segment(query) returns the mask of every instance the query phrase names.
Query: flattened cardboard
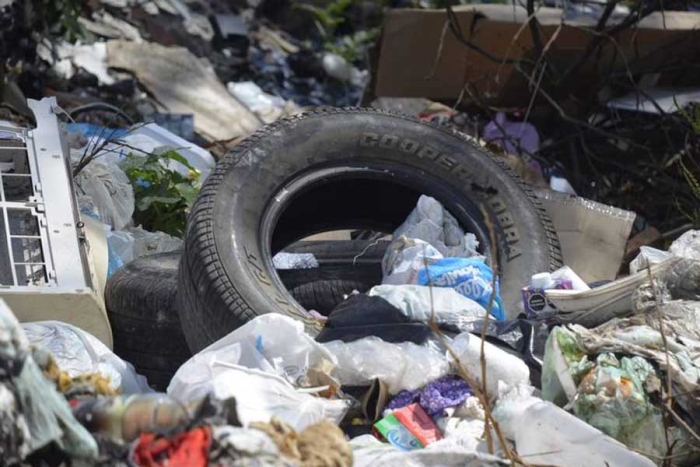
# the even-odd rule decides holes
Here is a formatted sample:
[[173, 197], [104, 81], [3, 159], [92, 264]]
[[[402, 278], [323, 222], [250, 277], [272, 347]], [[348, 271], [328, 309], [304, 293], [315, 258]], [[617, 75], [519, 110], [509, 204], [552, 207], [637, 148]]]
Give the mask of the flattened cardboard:
[[[461, 95], [466, 83], [470, 84], [462, 97], [467, 100], [476, 98], [491, 101], [501, 105], [518, 106], [526, 105], [529, 97], [527, 80], [509, 65], [493, 61], [460, 43], [446, 26], [447, 17], [445, 10], [400, 9], [387, 11], [381, 40], [379, 61], [374, 90], [376, 96], [397, 97], [423, 97], [436, 100], [455, 100]], [[678, 61], [697, 59], [700, 49], [700, 15], [688, 12], [665, 12], [652, 14], [640, 22], [636, 30], [625, 30], [616, 37], [617, 44], [608, 41], [603, 48], [594, 68], [590, 66], [576, 74], [577, 83], [592, 83], [602, 69], [624, 70], [628, 65], [632, 72], [651, 69], [671, 56]], [[523, 7], [509, 5], [473, 5], [454, 8], [455, 13], [462, 30], [470, 41], [496, 57], [520, 58], [533, 54], [532, 38], [526, 22], [527, 14]], [[558, 34], [548, 52], [548, 62], [562, 71], [574, 63], [594, 36], [589, 31], [595, 27], [596, 19], [585, 17], [562, 24], [562, 10], [542, 7], [536, 15], [539, 22], [542, 40], [546, 44], [553, 34]], [[438, 55], [442, 38], [442, 47]]]

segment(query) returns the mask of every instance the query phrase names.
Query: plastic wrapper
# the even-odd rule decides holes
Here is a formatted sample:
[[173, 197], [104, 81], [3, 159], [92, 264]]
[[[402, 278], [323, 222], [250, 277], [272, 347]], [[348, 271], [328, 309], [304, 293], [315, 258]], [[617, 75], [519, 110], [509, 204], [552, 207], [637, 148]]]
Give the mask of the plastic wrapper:
[[324, 344], [324, 348], [328, 350], [338, 363], [332, 375], [343, 385], [370, 385], [374, 379], [378, 379], [386, 383], [390, 393], [395, 394], [402, 390], [415, 390], [447, 374], [449, 370], [449, 366], [443, 353], [428, 345], [418, 345], [411, 343], [390, 344], [375, 337], [366, 337], [350, 343], [335, 341]]
[[679, 257], [691, 259], [700, 260], [700, 230], [690, 230], [673, 242], [669, 248], [669, 253]]
[[292, 384], [299, 385], [305, 381], [307, 370], [325, 360], [335, 363], [333, 354], [306, 334], [302, 323], [282, 315], [272, 313], [259, 316], [198, 353], [182, 365], [174, 376], [167, 390], [169, 394], [181, 400], [186, 401], [203, 397], [211, 392], [213, 379], [228, 370], [232, 365], [257, 370], [282, 377]]
[[[484, 354], [486, 362], [486, 389], [490, 398], [498, 396], [499, 385], [504, 384], [509, 388], [520, 384], [530, 384], [530, 372], [528, 366], [521, 359], [502, 350], [489, 342], [484, 342]], [[459, 361], [466, 371], [481, 385], [482, 381], [481, 352], [481, 337], [468, 333], [463, 333], [454, 338], [452, 348]], [[449, 360], [454, 366], [458, 365], [450, 354]]]
[[97, 215], [102, 222], [111, 226], [116, 230], [120, 230], [130, 223], [134, 211], [135, 201], [133, 189], [126, 174], [117, 164], [110, 162], [103, 162], [98, 160], [90, 163], [83, 168], [74, 179], [77, 186], [78, 200], [82, 201], [81, 209], [95, 209]]
[[[469, 258], [445, 258], [430, 264], [419, 271], [416, 280], [417, 285], [430, 285], [434, 287], [450, 287], [462, 295], [480, 304], [486, 309], [489, 305], [493, 291], [493, 271], [481, 259]], [[489, 310], [494, 317], [501, 321], [505, 319], [505, 308], [499, 293], [499, 282], [496, 278], [495, 285], [496, 289], [493, 301]]]
[[419, 199], [416, 206], [401, 226], [394, 231], [393, 238], [395, 240], [402, 236], [420, 240], [426, 242], [435, 248], [445, 257], [465, 257], [480, 256], [476, 250], [478, 246], [478, 242], [473, 234], [464, 232], [455, 218], [438, 201], [431, 197], [423, 195]]
[[114, 389], [121, 389], [124, 394], [132, 394], [148, 392], [152, 392], [144, 376], [137, 374], [132, 365], [120, 358], [95, 337], [88, 333], [69, 324], [57, 321], [42, 321], [38, 322], [23, 323], [22, 327], [29, 341], [33, 345], [50, 351], [61, 370], [65, 371], [72, 377], [93, 373], [99, 373], [108, 378]]
[[483, 306], [449, 288], [443, 288], [422, 286], [410, 285], [382, 285], [373, 287], [367, 294], [371, 296], [378, 296], [385, 299], [412, 320], [421, 321], [429, 321], [434, 314], [435, 323], [451, 326], [457, 329], [470, 330], [475, 321], [482, 322], [486, 312]]

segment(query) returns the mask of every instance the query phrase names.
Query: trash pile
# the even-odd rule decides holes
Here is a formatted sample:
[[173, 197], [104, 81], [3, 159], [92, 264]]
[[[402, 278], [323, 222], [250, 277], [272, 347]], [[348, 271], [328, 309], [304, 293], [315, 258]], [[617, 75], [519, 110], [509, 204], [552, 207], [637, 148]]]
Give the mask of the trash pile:
[[[24, 36], [15, 53], [22, 55], [2, 91], [0, 118], [0, 340], [0, 465], [236, 466], [513, 465], [584, 466], [700, 466], [700, 231], [693, 215], [677, 217], [699, 185], [683, 158], [695, 150], [694, 137], [683, 140], [687, 151], [659, 164], [682, 166], [688, 184], [670, 209], [652, 218], [663, 234], [634, 212], [578, 196], [573, 185], [605, 182], [583, 192], [598, 200], [619, 199], [653, 181], [654, 167], [632, 185], [614, 188], [619, 174], [599, 174], [584, 182], [574, 153], [569, 172], [558, 159], [561, 133], [572, 126], [541, 125], [552, 120], [534, 98], [521, 109], [517, 78], [534, 36], [513, 47], [514, 62], [495, 67], [476, 44], [490, 28], [510, 32], [490, 36], [506, 56], [529, 19], [550, 39], [534, 67], [546, 84], [563, 64], [556, 31], [577, 32], [640, 12], [612, 4], [603, 11], [569, 6], [529, 13], [496, 4], [442, 11], [417, 8], [431, 2], [400, 2], [385, 13], [382, 36], [376, 28], [383, 16], [375, 2], [211, 2], [196, 0], [103, 0], [65, 3], [64, 11], [34, 10], [10, 0], [0, 13], [12, 18], [2, 37]], [[595, 132], [595, 145], [623, 145], [605, 110], [587, 118], [571, 152]], [[694, 34], [692, 13], [670, 15], [680, 41]], [[464, 45], [484, 64], [484, 82], [464, 68]], [[376, 38], [381, 53], [372, 77], [364, 56]], [[645, 10], [639, 37], [662, 33]], [[475, 102], [453, 108], [437, 102], [456, 93]], [[503, 72], [510, 78], [495, 81], [508, 92], [490, 95], [489, 76]], [[46, 22], [43, 34], [28, 34], [36, 15]], [[373, 95], [372, 108], [321, 108], [353, 106]], [[416, 56], [416, 68], [395, 65]], [[677, 107], [669, 121], [694, 107]], [[423, 37], [414, 32], [417, 24], [427, 24]], [[480, 84], [465, 88], [464, 75]]]
[[[154, 393], [132, 367], [84, 331], [60, 322], [18, 323], [7, 306], [2, 305], [2, 389], [7, 401], [2, 416], [3, 465], [49, 459], [115, 465], [239, 465], [243, 464], [356, 466], [381, 464], [500, 465], [507, 462], [567, 466], [593, 462], [603, 465], [661, 465], [671, 456], [675, 465], [696, 465], [700, 458], [698, 342], [700, 338], [700, 231], [687, 232], [666, 252], [645, 248], [633, 262], [634, 275], [591, 288], [570, 268], [536, 274], [521, 290], [525, 316], [517, 320], [546, 330], [529, 336], [537, 342], [527, 359], [513, 345], [524, 337], [520, 327], [507, 326], [498, 281], [473, 234], [465, 232], [436, 199], [425, 195], [394, 234], [384, 256], [382, 284], [346, 297], [324, 320], [324, 328], [314, 339], [300, 321], [275, 313], [260, 315], [189, 358], [176, 372], [164, 393]], [[606, 318], [600, 325], [586, 327], [587, 307]], [[595, 307], [600, 295], [615, 297], [613, 310]], [[566, 299], [577, 302], [578, 314], [557, 309]]]
[[[16, 59], [20, 64], [14, 92], [29, 98], [55, 95], [69, 117], [77, 121], [124, 128], [136, 122], [153, 122], [192, 142], [225, 148], [231, 141], [283, 116], [293, 114], [308, 106], [358, 106], [368, 79], [368, 71], [357, 68], [364, 63], [364, 51], [377, 35], [366, 30], [379, 25], [380, 12], [370, 13], [363, 25], [337, 27], [356, 7], [349, 4], [330, 12], [318, 7], [276, 9], [270, 5], [259, 4], [172, 0], [139, 2], [106, 0], [86, 3], [70, 1], [65, 7], [63, 17], [54, 17], [30, 3], [16, 5], [9, 11], [12, 21], [29, 29], [25, 53], [17, 53]], [[34, 35], [30, 30], [39, 21], [54, 22], [49, 29], [39, 29]], [[315, 26], [319, 19], [330, 22], [319, 32]], [[352, 27], [364, 28], [357, 34]], [[173, 79], [180, 85], [171, 86]]]

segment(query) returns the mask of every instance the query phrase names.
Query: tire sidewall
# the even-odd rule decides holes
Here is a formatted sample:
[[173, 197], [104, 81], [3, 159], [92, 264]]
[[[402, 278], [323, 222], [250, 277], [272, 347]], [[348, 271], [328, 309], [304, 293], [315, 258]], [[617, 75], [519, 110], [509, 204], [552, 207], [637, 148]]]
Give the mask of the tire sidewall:
[[513, 175], [489, 154], [459, 135], [447, 130], [420, 123], [408, 118], [359, 111], [355, 113], [345, 111], [303, 118], [292, 124], [278, 126], [271, 132], [227, 156], [229, 162], [218, 185], [214, 201], [212, 222], [216, 250], [224, 272], [235, 286], [237, 292], [256, 313], [279, 311], [308, 322], [309, 318], [280, 286], [261, 240], [261, 219], [271, 203], [282, 202], [274, 197], [284, 192], [284, 186], [301, 173], [350, 163], [369, 166], [379, 163], [403, 165], [442, 182], [441, 189], [456, 193], [465, 200], [474, 200], [485, 209], [494, 224], [498, 247], [500, 270], [504, 279], [500, 287], [511, 318], [520, 310], [519, 288], [528, 283], [531, 273], [550, 269], [548, 253], [547, 234], [533, 205], [533, 194], [513, 180]]

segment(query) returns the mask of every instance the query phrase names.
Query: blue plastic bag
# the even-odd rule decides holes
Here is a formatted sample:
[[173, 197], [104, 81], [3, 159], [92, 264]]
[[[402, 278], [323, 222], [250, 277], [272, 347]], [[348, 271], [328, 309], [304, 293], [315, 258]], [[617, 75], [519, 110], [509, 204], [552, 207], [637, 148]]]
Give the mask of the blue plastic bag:
[[[417, 285], [431, 285], [435, 287], [445, 287], [452, 288], [462, 295], [475, 301], [487, 309], [492, 291], [493, 275], [492, 269], [479, 258], [464, 258], [455, 257], [439, 259], [418, 272]], [[505, 321], [505, 309], [499, 293], [498, 278], [496, 284], [496, 293], [490, 313], [499, 321]]]

